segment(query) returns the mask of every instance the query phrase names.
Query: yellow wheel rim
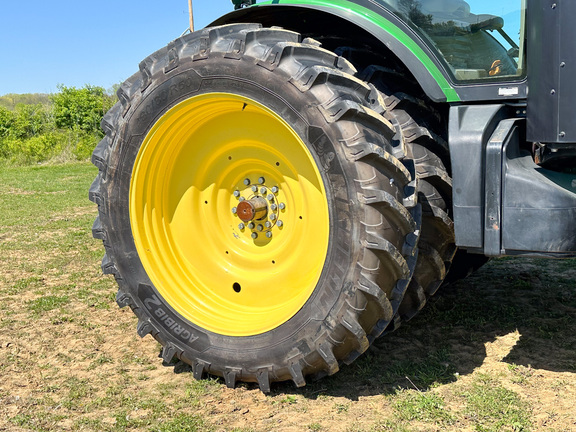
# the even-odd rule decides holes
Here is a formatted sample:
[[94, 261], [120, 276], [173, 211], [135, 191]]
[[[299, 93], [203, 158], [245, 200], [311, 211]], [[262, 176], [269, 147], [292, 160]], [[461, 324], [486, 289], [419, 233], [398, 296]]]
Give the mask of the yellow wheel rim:
[[274, 112], [251, 99], [226, 93], [211, 93], [194, 97], [178, 104], [163, 115], [147, 134], [136, 158], [130, 188], [130, 220], [136, 248], [145, 270], [162, 297], [180, 314], [191, 322], [211, 332], [232, 336], [256, 335], [278, 327], [297, 313], [312, 294], [320, 278], [328, 250], [329, 218], [326, 194], [321, 176], [313, 157], [304, 143], [291, 127]]

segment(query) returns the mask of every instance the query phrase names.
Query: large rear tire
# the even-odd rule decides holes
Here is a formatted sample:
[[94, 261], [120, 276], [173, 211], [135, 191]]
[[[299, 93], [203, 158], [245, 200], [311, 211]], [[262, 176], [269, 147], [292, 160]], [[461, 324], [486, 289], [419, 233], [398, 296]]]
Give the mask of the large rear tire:
[[[396, 139], [405, 143], [408, 156], [415, 161], [418, 183], [418, 200], [422, 207], [422, 225], [416, 269], [394, 321], [388, 330], [393, 330], [399, 326], [401, 322], [411, 319], [423, 308], [430, 296], [434, 295], [446, 277], [456, 250], [453, 222], [451, 218], [452, 208], [452, 183], [449, 174], [449, 151], [446, 139], [446, 124], [441, 114], [418, 88], [417, 83], [401, 70], [402, 66], [395, 61], [362, 48], [350, 47], [340, 47], [335, 50], [354, 64], [360, 70], [356, 77], [375, 86], [383, 94], [383, 104], [385, 108], [381, 115], [395, 125]], [[408, 91], [417, 92], [409, 95]]]
[[163, 358], [169, 362], [174, 356], [191, 365], [197, 379], [206, 373], [223, 377], [230, 388], [238, 381], [257, 382], [266, 393], [274, 381], [293, 380], [298, 387], [306, 384], [306, 376], [319, 377], [337, 372], [340, 362], [351, 363], [388, 325], [398, 309], [416, 265], [416, 249], [420, 227], [420, 207], [416, 204], [414, 164], [405, 159], [404, 143], [393, 141], [394, 127], [382, 116], [382, 97], [375, 88], [353, 77], [355, 70], [345, 59], [319, 47], [319, 43], [282, 29], [263, 29], [258, 25], [240, 24], [205, 29], [181, 38], [141, 62], [140, 71], [125, 82], [118, 92], [120, 101], [105, 117], [102, 124], [106, 134], [91, 158], [100, 171], [90, 190], [90, 199], [98, 204], [99, 215], [94, 224], [93, 235], [103, 240], [106, 251], [102, 264], [103, 272], [114, 274], [119, 284], [117, 304], [130, 307], [138, 317], [138, 334], [152, 334], [163, 346]]

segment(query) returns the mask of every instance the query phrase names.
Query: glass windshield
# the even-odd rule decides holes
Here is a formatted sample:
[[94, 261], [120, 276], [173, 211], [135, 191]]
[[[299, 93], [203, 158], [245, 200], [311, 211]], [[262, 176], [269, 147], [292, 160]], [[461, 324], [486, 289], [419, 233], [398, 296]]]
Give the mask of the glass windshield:
[[450, 67], [455, 79], [461, 81], [503, 80], [523, 76], [523, 41], [525, 8], [523, 0], [379, 0], [394, 10], [405, 21], [415, 26], [442, 55]]

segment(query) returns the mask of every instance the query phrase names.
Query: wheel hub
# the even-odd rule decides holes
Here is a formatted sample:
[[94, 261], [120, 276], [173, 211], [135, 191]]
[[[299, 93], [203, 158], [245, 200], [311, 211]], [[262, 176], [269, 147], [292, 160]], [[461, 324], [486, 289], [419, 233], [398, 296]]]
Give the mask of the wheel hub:
[[232, 211], [241, 221], [238, 226], [240, 230], [244, 231], [248, 230], [253, 240], [257, 239], [262, 235], [270, 239], [273, 235], [273, 227], [280, 229], [285, 225], [280, 218], [280, 214], [285, 211], [287, 205], [283, 202], [279, 202], [281, 191], [279, 186], [266, 186], [266, 180], [263, 176], [259, 176], [258, 181], [259, 185], [252, 184], [252, 180], [248, 177], [243, 180], [243, 191], [239, 187], [234, 190], [233, 195], [238, 201], [237, 207], [233, 207]]
[[240, 202], [237, 207], [237, 214], [240, 219], [244, 222], [249, 222], [253, 220], [259, 220], [264, 218], [268, 215], [268, 210], [267, 201], [261, 197], [255, 197], [249, 200], [245, 200]]

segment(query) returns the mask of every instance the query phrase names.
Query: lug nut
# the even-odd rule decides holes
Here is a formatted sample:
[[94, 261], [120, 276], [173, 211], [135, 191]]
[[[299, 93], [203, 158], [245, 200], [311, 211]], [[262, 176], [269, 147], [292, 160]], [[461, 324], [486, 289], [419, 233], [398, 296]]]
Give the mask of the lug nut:
[[245, 180], [243, 181], [244, 185], [248, 186], [252, 183], [251, 182], [249, 178], [245, 178], [247, 179], [243, 179]]
[[258, 238], [258, 234], [256, 232], [252, 232], [251, 236], [253, 239], [257, 239]]
[[284, 203], [280, 203], [279, 206], [280, 210], [284, 210], [286, 207]]
[[263, 225], [259, 224], [258, 224], [256, 229], [259, 231], [263, 231]]
[[267, 190], [265, 187], [262, 187], [260, 190], [261, 194], [264, 194], [262, 195], [266, 194]]
[[253, 185], [251, 189], [253, 192], [257, 192], [258, 191], [258, 187], [254, 185], [254, 187]]
[[278, 227], [282, 227], [283, 226], [283, 222], [282, 220], [278, 220], [276, 223], [276, 224]]
[[238, 197], [240, 196], [240, 192], [239, 190], [235, 190], [233, 193], [234, 197]]
[[245, 200], [245, 198], [244, 197], [240, 197], [239, 200], [241, 202]]
[[272, 232], [268, 231], [266, 234], [267, 239], [268, 238], [271, 238], [272, 236]]
[[255, 228], [255, 224], [252, 222], [251, 221], [248, 225], [249, 230], [250, 229], [254, 229]]
[[277, 210], [278, 206], [276, 204], [272, 203], [270, 206], [270, 209], [273, 211]]
[[271, 214], [270, 217], [270, 218], [273, 222], [276, 218], [276, 215], [275, 214]]
[[245, 227], [244, 223], [240, 223], [238, 226], [238, 227], [240, 230], [244, 230], [245, 228]]
[[267, 197], [268, 200], [271, 201], [274, 199], [274, 195], [272, 194], [268, 194]]
[[237, 214], [237, 208], [235, 207], [232, 208], [232, 213], [235, 214]]
[[270, 221], [266, 221], [265, 223], [265, 227], [267, 228], [271, 228], [272, 227], [272, 223]]
[[260, 184], [264, 184], [265, 183], [265, 179], [264, 177], [260, 177], [258, 180], [258, 181]]
[[278, 193], [279, 189], [277, 186], [273, 186], [271, 189], [271, 190], [274, 194]]

